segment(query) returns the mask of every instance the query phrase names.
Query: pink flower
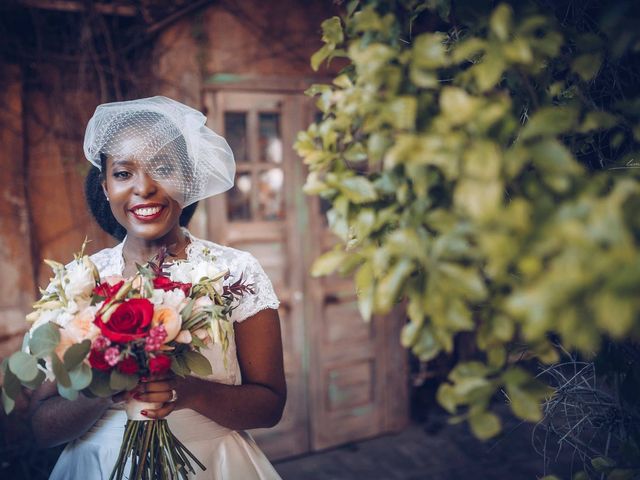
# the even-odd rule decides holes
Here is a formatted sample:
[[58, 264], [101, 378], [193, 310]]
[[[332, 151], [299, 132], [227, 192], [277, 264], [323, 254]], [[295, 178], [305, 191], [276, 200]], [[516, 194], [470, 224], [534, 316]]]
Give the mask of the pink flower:
[[107, 363], [112, 367], [116, 365], [119, 361], [119, 357], [120, 353], [118, 348], [115, 346], [106, 349], [104, 353], [104, 358]]
[[167, 337], [167, 333], [163, 325], [159, 325], [150, 329], [149, 336], [145, 340], [145, 351], [149, 352], [159, 350], [162, 345], [165, 341]]
[[99, 350], [100, 351], [104, 350], [111, 345], [111, 341], [107, 338], [101, 335], [100, 334], [93, 342], [93, 346], [92, 344], [93, 349]]

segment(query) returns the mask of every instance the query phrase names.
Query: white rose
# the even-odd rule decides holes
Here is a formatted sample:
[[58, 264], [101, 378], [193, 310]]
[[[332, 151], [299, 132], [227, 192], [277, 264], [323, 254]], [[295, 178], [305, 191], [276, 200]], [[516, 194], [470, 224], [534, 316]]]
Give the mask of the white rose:
[[180, 304], [185, 298], [185, 293], [179, 289], [175, 289], [177, 290], [163, 292], [163, 298], [162, 305], [163, 305], [177, 309]]
[[211, 278], [215, 276], [220, 273], [213, 263], [209, 262], [200, 262], [194, 266], [191, 272], [191, 284], [197, 284], [204, 278]]
[[[65, 312], [74, 315], [72, 314], [78, 313], [80, 309], [79, 305], [76, 301], [72, 300], [70, 300], [67, 304], [67, 305], [64, 309]], [[84, 304], [86, 302], [79, 302]]]
[[63, 281], [63, 288], [67, 299], [73, 299], [77, 297], [88, 297], [95, 286], [95, 281], [93, 273], [85, 264], [77, 264], [75, 268], [68, 271]]
[[187, 283], [191, 283], [191, 275], [192, 265], [188, 262], [176, 262], [168, 267], [168, 272], [172, 281], [176, 282]]
[[151, 298], [149, 298], [150, 302], [155, 305], [160, 305], [163, 303], [164, 295], [164, 291], [160, 289], [154, 289]]
[[73, 320], [74, 316], [74, 314], [68, 312], [63, 310], [57, 317], [54, 321], [59, 325], [63, 327], [66, 327], [69, 322]]

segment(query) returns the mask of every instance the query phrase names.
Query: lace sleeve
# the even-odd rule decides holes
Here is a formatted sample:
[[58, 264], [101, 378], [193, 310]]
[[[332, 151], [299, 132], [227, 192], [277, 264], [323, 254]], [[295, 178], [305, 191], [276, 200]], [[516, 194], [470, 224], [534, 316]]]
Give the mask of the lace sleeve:
[[252, 254], [244, 251], [243, 266], [244, 270], [239, 272], [238, 275], [242, 273], [244, 281], [253, 285], [255, 294], [249, 293], [240, 298], [240, 303], [232, 313], [230, 319], [235, 322], [240, 322], [250, 317], [260, 311], [269, 308], [277, 309], [280, 303], [276, 295], [271, 282], [258, 261]]

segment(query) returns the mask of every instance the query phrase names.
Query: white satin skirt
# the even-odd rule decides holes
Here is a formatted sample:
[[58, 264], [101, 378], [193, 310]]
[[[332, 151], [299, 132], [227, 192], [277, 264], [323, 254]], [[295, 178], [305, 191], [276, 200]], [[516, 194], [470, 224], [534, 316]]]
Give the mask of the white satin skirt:
[[[248, 433], [243, 431], [236, 431], [223, 427], [190, 409], [183, 409], [171, 413], [167, 418], [170, 429], [176, 436], [206, 467], [205, 472], [192, 462], [196, 473], [189, 475], [189, 479], [204, 480], [264, 480], [281, 479], [276, 471]], [[105, 413], [85, 435], [68, 444], [62, 453], [50, 476], [50, 480], [108, 480], [118, 456], [127, 418], [124, 410], [109, 409]]]

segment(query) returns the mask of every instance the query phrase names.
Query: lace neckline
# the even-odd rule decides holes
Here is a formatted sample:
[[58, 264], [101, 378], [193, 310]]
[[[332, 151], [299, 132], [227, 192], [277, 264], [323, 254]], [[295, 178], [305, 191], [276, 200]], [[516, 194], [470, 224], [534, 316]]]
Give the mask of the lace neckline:
[[[195, 252], [194, 252], [196, 245], [200, 243], [200, 241], [197, 237], [193, 236], [189, 230], [185, 227], [180, 227], [182, 232], [184, 233], [187, 238], [189, 242], [185, 248], [186, 261], [191, 261], [194, 257]], [[119, 274], [122, 275], [124, 271], [125, 261], [123, 253], [123, 249], [127, 236], [125, 236], [123, 240], [117, 245], [113, 248], [113, 252], [118, 263]]]

